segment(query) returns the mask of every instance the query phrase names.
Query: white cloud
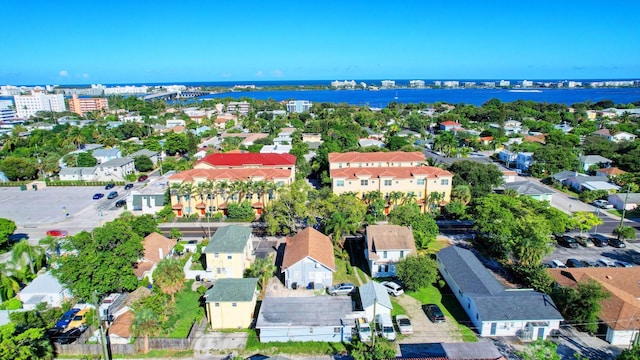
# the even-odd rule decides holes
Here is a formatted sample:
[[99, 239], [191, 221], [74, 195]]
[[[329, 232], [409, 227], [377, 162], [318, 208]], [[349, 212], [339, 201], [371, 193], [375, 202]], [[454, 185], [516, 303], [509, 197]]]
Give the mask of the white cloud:
[[283, 76], [283, 72], [281, 70], [275, 69], [277, 70], [272, 71], [272, 76], [275, 77], [281, 77]]
[[82, 76], [82, 78], [87, 79], [91, 76], [87, 73], [83, 73]]
[[262, 70], [259, 70], [256, 74], [257, 77], [262, 77], [263, 75], [263, 74]]
[[62, 70], [59, 72], [59, 76], [63, 77], [67, 77], [68, 76], [68, 72], [66, 70]]

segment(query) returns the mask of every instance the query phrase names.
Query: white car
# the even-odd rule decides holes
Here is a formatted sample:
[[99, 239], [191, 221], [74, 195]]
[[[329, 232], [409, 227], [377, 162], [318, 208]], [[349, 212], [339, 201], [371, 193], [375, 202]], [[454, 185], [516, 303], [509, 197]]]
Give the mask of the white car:
[[604, 209], [612, 209], [614, 206], [606, 200], [595, 200], [593, 203], [594, 206]]
[[396, 323], [400, 333], [403, 335], [408, 335], [413, 333], [413, 330], [412, 325], [409, 319], [406, 315], [396, 315], [395, 318]]
[[396, 297], [400, 295], [404, 294], [403, 288], [398, 284], [394, 282], [390, 281], [385, 281], [381, 283], [386, 289], [389, 295]]

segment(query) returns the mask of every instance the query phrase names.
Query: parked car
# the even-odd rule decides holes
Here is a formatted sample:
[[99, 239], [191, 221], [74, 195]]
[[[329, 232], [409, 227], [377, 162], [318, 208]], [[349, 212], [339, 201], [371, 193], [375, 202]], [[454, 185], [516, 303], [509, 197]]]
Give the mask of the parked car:
[[109, 183], [105, 186], [105, 190], [109, 190], [115, 187], [115, 184], [113, 183]]
[[599, 234], [592, 234], [589, 238], [594, 244], [595, 246], [600, 247], [604, 247], [608, 245], [608, 238], [605, 237]]
[[626, 248], [626, 245], [624, 241], [616, 238], [613, 238], [608, 241], [609, 245], [616, 248]]
[[621, 261], [615, 261], [615, 264], [619, 267], [633, 267], [633, 265], [627, 262]]
[[47, 329], [45, 332], [45, 336], [51, 340], [54, 341], [56, 341], [60, 336], [63, 332], [64, 329], [63, 329], [55, 327], [53, 328]]
[[29, 239], [29, 235], [25, 233], [14, 233], [8, 236], [8, 241], [11, 242], [18, 242], [22, 240], [27, 240]]
[[403, 335], [408, 335], [413, 333], [413, 328], [409, 318], [405, 315], [396, 315], [395, 318], [396, 323], [400, 333]]
[[553, 268], [567, 268], [567, 267], [564, 263], [559, 260], [555, 260], [555, 259], [550, 262], [550, 267]]
[[573, 258], [569, 258], [566, 263], [567, 266], [571, 268], [579, 268], [584, 267], [584, 266], [583, 262], [577, 259]]
[[350, 295], [355, 292], [356, 286], [350, 283], [341, 283], [332, 286], [327, 289], [328, 294], [333, 296], [340, 295]]
[[111, 191], [107, 197], [109, 199], [113, 199], [117, 197], [118, 197], [118, 193], [116, 191], [112, 191], [112, 193]]
[[124, 186], [124, 190], [128, 190], [132, 188], [133, 188], [134, 185], [131, 183], [129, 183]]
[[597, 261], [589, 260], [584, 260], [583, 263], [585, 267], [598, 267], [600, 266], [598, 262]]
[[104, 194], [102, 193], [97, 193], [93, 195], [93, 200], [98, 200], [104, 197]]
[[597, 207], [604, 209], [612, 209], [614, 206], [606, 200], [595, 200], [592, 204]]
[[146, 175], [142, 175], [138, 178], [138, 182], [142, 182], [147, 180], [148, 178], [148, 176]]
[[86, 328], [86, 317], [90, 309], [91, 308], [85, 308], [83, 309], [78, 311], [67, 325], [67, 329], [72, 329], [79, 328], [83, 329]]
[[63, 329], [67, 327], [67, 326], [78, 312], [81, 310], [77, 308], [72, 308], [64, 313], [58, 320], [55, 325], [55, 327], [59, 329]]
[[390, 281], [385, 281], [381, 283], [386, 289], [389, 295], [396, 296], [398, 296], [404, 294], [403, 288], [398, 284], [394, 282]]
[[126, 205], [126, 201], [125, 199], [122, 199], [118, 200], [115, 204], [116, 207], [122, 207]]
[[423, 305], [423, 310], [427, 316], [432, 322], [437, 323], [441, 323], [445, 322], [445, 317], [439, 306], [435, 304], [425, 304], [427, 305]]
[[573, 237], [568, 235], [562, 235], [564, 236], [560, 236], [557, 240], [558, 244], [568, 248], [578, 248], [578, 244], [577, 240]]
[[604, 267], [616, 267], [616, 265], [614, 261], [604, 258], [599, 258], [598, 261], [599, 264]]
[[81, 336], [84, 331], [84, 329], [80, 328], [73, 328], [59, 335], [54, 341], [60, 344], [70, 344], [76, 341]]
[[575, 236], [577, 243], [584, 247], [594, 247], [594, 243], [587, 237], [583, 236]]
[[390, 341], [394, 341], [396, 339], [396, 335], [392, 320], [390, 314], [385, 313], [381, 313], [376, 315], [376, 328], [378, 335]]

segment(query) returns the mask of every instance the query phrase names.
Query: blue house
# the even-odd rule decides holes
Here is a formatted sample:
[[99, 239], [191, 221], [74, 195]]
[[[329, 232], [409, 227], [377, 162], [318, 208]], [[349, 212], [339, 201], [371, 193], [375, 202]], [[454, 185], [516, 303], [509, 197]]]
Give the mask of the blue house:
[[335, 263], [333, 245], [330, 238], [311, 227], [308, 227], [292, 237], [287, 237], [286, 242], [281, 270], [284, 275], [286, 288], [308, 287], [309, 285], [314, 288], [331, 286], [333, 281], [333, 275], [336, 267]]

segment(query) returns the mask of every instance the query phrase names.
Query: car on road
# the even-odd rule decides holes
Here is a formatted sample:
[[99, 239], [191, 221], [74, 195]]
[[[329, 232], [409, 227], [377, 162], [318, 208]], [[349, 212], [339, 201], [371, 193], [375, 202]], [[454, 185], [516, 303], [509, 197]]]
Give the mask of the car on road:
[[437, 323], [441, 323], [445, 322], [445, 317], [439, 306], [435, 304], [425, 304], [427, 305], [423, 305], [423, 310], [427, 316], [432, 322]]
[[592, 234], [589, 238], [594, 244], [595, 246], [600, 247], [604, 247], [608, 245], [608, 239], [605, 237], [599, 234]]
[[597, 207], [603, 209], [612, 209], [614, 206], [606, 200], [595, 200], [592, 204]]
[[398, 284], [394, 282], [390, 281], [385, 281], [381, 283], [386, 289], [389, 295], [396, 296], [396, 297], [401, 295], [404, 294], [403, 288]]
[[399, 332], [403, 335], [408, 335], [413, 333], [413, 328], [409, 318], [405, 315], [397, 315], [396, 314], [395, 319]]
[[148, 176], [146, 175], [142, 175], [138, 178], [138, 182], [142, 182], [147, 180], [148, 178]]
[[616, 265], [614, 261], [604, 258], [599, 258], [598, 261], [599, 265], [605, 267], [616, 267]]
[[350, 283], [341, 283], [332, 286], [327, 289], [328, 294], [333, 296], [340, 295], [350, 295], [355, 292], [356, 286]]
[[11, 242], [18, 242], [22, 240], [27, 240], [29, 239], [29, 235], [25, 233], [15, 233], [8, 236], [8, 241]]
[[562, 261], [553, 259], [550, 263], [550, 267], [553, 268], [567, 268], [567, 267]]
[[626, 248], [626, 245], [624, 241], [616, 238], [613, 238], [608, 241], [609, 245], [616, 248]]
[[584, 266], [583, 262], [575, 258], [569, 258], [566, 263], [566, 265], [570, 268], [579, 268], [584, 267]]
[[621, 261], [615, 261], [616, 266], [621, 267], [633, 267], [633, 265], [627, 262]]
[[107, 197], [109, 199], [116, 199], [114, 198], [118, 197], [118, 193], [116, 191], [112, 191], [112, 193], [111, 191]]
[[118, 207], [122, 207], [126, 205], [126, 200], [124, 199], [119, 199], [121, 200], [116, 201], [115, 206]]
[[60, 344], [70, 344], [74, 342], [78, 339], [79, 339], [82, 334], [84, 331], [84, 329], [78, 328], [73, 328], [61, 334], [56, 338], [55, 337], [54, 341]]
[[129, 183], [124, 186], [124, 190], [128, 190], [132, 188], [133, 188], [134, 185], [131, 183]]
[[97, 193], [93, 195], [93, 200], [98, 200], [104, 197], [104, 194], [102, 193]]
[[582, 236], [576, 236], [575, 238], [579, 245], [583, 246], [584, 247], [593, 247], [595, 246], [593, 242], [588, 237]]
[[55, 237], [59, 238], [63, 238], [67, 236], [68, 235], [68, 231], [64, 230], [54, 229], [50, 230], [49, 229], [46, 233], [47, 236]]
[[65, 329], [74, 317], [80, 310], [81, 309], [76, 308], [72, 308], [64, 313], [57, 321], [55, 325], [56, 328], [61, 329]]
[[579, 248], [577, 240], [573, 237], [568, 235], [562, 235], [564, 236], [560, 236], [557, 240], [558, 244], [563, 246], [567, 248]]
[[109, 190], [115, 187], [115, 184], [113, 183], [109, 183], [105, 186], [105, 190]]

